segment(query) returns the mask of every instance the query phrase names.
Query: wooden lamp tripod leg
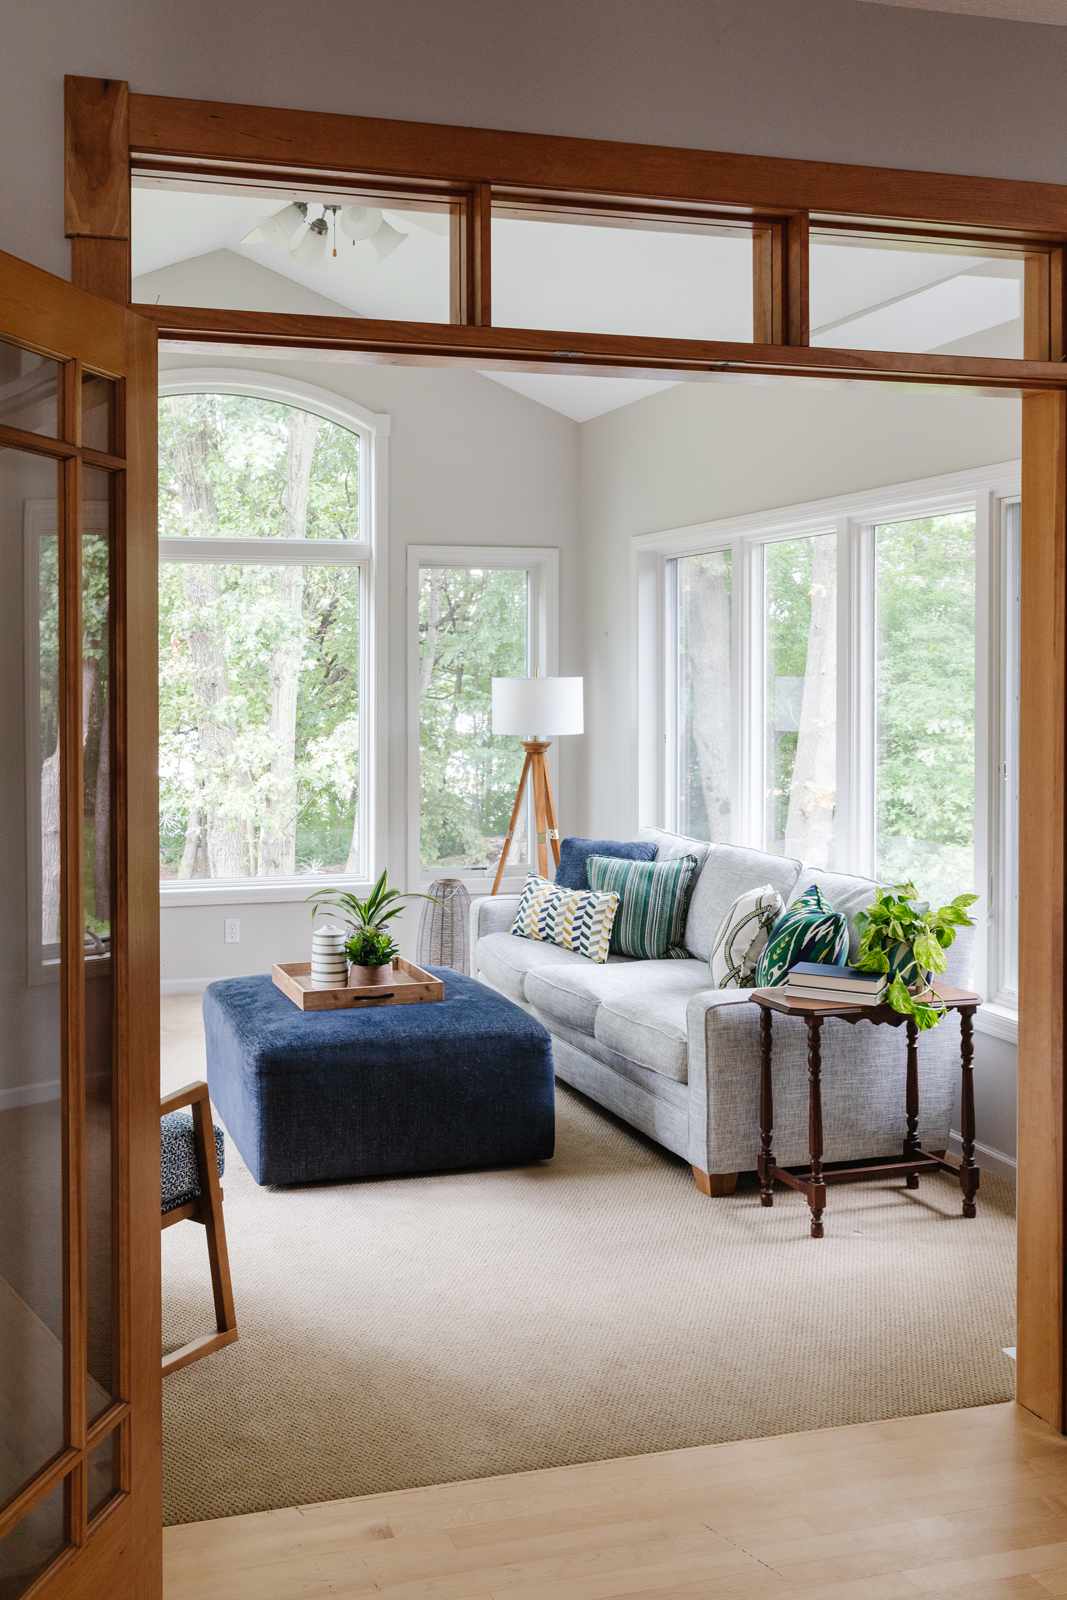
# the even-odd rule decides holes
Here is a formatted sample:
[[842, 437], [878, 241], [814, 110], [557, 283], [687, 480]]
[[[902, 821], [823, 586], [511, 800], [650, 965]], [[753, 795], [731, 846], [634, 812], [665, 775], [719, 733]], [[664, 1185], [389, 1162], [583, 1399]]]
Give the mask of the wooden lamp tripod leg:
[[498, 893], [503, 876], [523, 799], [527, 778], [530, 772], [532, 757], [527, 749], [509, 821], [491, 892], [494, 895]]
[[538, 870], [542, 878], [547, 877], [547, 830], [546, 801], [547, 779], [543, 749], [537, 749], [532, 756], [532, 774], [534, 801]]
[[548, 839], [557, 869], [560, 862], [560, 847], [558, 823], [547, 764], [544, 756], [542, 756], [542, 765], [544, 789], [544, 806]]

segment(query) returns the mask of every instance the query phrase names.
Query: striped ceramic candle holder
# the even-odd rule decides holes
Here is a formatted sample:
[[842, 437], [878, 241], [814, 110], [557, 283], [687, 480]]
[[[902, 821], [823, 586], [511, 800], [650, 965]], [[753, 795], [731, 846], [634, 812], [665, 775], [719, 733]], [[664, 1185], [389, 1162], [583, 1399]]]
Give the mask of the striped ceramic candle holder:
[[312, 987], [316, 989], [327, 989], [345, 987], [347, 983], [347, 957], [345, 951], [346, 935], [344, 931], [324, 924], [312, 932], [311, 977]]

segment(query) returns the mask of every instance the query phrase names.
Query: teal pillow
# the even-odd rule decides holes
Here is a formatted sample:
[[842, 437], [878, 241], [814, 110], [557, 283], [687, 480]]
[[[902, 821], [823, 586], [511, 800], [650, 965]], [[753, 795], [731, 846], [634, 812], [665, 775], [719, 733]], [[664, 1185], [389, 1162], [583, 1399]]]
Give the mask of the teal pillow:
[[833, 911], [817, 887], [812, 885], [792, 902], [775, 922], [756, 968], [754, 983], [757, 988], [778, 986], [784, 983], [790, 969], [800, 961], [835, 964], [845, 963], [849, 950], [849, 929], [846, 914]]
[[682, 942], [689, 901], [699, 864], [695, 856], [685, 855], [661, 861], [646, 862], [593, 855], [588, 860], [587, 869], [590, 888], [598, 892], [616, 892], [621, 898], [611, 933], [611, 952], [642, 959], [686, 958], [689, 953]]

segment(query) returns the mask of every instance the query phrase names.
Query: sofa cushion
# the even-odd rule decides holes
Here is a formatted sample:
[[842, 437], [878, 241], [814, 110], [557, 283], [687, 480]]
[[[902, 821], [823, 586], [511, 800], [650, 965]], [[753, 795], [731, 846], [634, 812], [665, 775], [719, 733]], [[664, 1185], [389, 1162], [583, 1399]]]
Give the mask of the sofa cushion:
[[709, 848], [691, 897], [684, 937], [685, 946], [693, 956], [709, 962], [715, 937], [729, 908], [743, 892], [768, 884], [787, 902], [797, 882], [801, 864], [795, 859], [728, 844], [716, 844]]
[[652, 843], [656, 848], [656, 860], [668, 860], [680, 855], [694, 855], [701, 864], [705, 858], [710, 847], [707, 841], [702, 841], [656, 828], [643, 828], [639, 830], [639, 839]]
[[656, 858], [656, 846], [650, 841], [619, 841], [566, 837], [560, 844], [560, 859], [555, 876], [555, 883], [561, 887], [578, 890], [589, 890], [591, 886], [587, 873], [587, 864], [590, 857], [596, 855], [629, 860], [651, 861]]
[[612, 942], [612, 931], [620, 905], [619, 894], [574, 890], [561, 887], [532, 873], [528, 877], [517, 908], [511, 930], [512, 934], [537, 942], [543, 942], [599, 963], [606, 962]]
[[793, 899], [772, 928], [767, 944], [756, 966], [755, 986], [761, 988], [784, 985], [790, 971], [801, 962], [836, 964], [846, 961], [849, 947], [849, 930], [846, 915], [833, 909], [820, 890], [813, 884]]
[[[580, 970], [587, 970], [594, 966], [586, 958], [545, 943], [521, 938], [506, 932], [497, 931], [479, 939], [475, 952], [478, 972], [484, 975], [490, 984], [511, 999], [520, 1002], [527, 1000], [525, 989], [527, 974], [548, 966], [572, 966]], [[625, 959], [608, 956], [609, 965]]]
[[717, 988], [736, 987], [752, 987], [757, 964], [774, 925], [784, 908], [782, 896], [768, 884], [744, 891], [733, 903], [724, 916], [714, 939], [709, 966], [711, 979]]
[[669, 962], [634, 962], [624, 975], [614, 975], [594, 1018], [594, 1037], [603, 1045], [642, 1066], [684, 1084], [688, 1078], [687, 1005], [695, 994], [712, 988], [707, 963], [694, 959]]
[[[604, 998], [620, 980], [620, 967], [583, 962], [579, 965], [546, 965], [528, 973], [525, 984], [525, 998], [550, 1030], [554, 1024], [560, 1023], [580, 1034], [593, 1035], [596, 1014]], [[652, 965], [628, 961], [623, 972], [627, 975], [636, 966]]]
[[849, 960], [854, 960], [858, 953], [859, 935], [856, 924], [856, 916], [871, 904], [879, 884], [873, 879], [803, 866], [793, 892], [788, 898], [787, 906], [812, 884], [818, 888], [833, 910], [845, 914], [849, 928]]
[[642, 862], [593, 855], [587, 864], [590, 880], [595, 890], [616, 893], [621, 901], [611, 929], [611, 948], [613, 952], [647, 960], [684, 959], [687, 953], [683, 941], [688, 905], [699, 864], [695, 856], [681, 855], [665, 861]]

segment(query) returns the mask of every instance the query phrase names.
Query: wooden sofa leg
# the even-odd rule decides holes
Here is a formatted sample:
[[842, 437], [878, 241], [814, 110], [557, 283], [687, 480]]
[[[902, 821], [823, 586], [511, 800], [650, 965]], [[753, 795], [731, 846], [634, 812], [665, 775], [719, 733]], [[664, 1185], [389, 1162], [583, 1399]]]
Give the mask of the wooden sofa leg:
[[698, 1190], [705, 1195], [713, 1197], [723, 1197], [731, 1195], [735, 1192], [738, 1180], [738, 1173], [710, 1174], [694, 1165], [691, 1170]]

